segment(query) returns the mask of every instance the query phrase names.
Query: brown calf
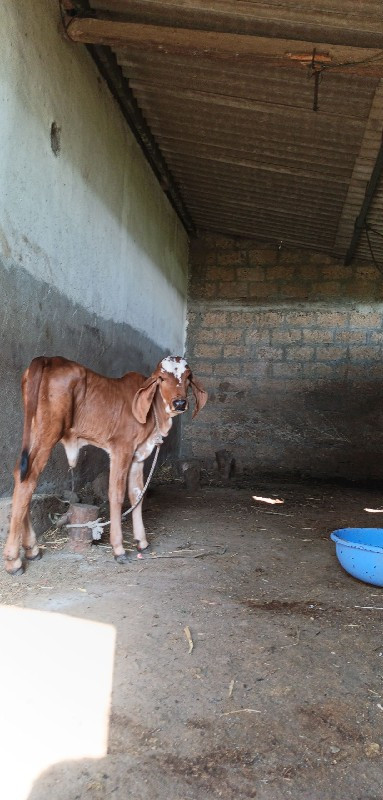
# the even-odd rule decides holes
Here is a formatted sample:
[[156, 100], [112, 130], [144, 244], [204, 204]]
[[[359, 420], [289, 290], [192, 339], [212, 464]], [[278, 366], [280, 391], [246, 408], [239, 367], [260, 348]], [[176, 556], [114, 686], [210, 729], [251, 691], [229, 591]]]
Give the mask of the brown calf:
[[[30, 501], [39, 477], [55, 444], [60, 441], [64, 446], [70, 467], [76, 466], [80, 448], [90, 443], [106, 451], [110, 458], [109, 496], [110, 508], [110, 540], [116, 560], [121, 564], [128, 560], [122, 544], [121, 509], [125, 494], [127, 476], [130, 502], [134, 505], [143, 487], [143, 464], [154, 448], [158, 434], [156, 420], [157, 415], [159, 433], [166, 438], [172, 424], [172, 418], [188, 409], [187, 393], [190, 385], [195, 398], [194, 417], [207, 401], [207, 394], [183, 358], [171, 356], [163, 359], [149, 378], [134, 372], [129, 373], [118, 379], [104, 377], [79, 364], [61, 357], [38, 357], [33, 360], [23, 376], [24, 426], [21, 457], [14, 471], [15, 484], [10, 529], [4, 552], [7, 572], [13, 575], [23, 571], [20, 550], [21, 543], [28, 561], [41, 557], [30, 518]], [[134, 537], [140, 550], [145, 550], [148, 546], [142, 519], [142, 501], [132, 513]]]

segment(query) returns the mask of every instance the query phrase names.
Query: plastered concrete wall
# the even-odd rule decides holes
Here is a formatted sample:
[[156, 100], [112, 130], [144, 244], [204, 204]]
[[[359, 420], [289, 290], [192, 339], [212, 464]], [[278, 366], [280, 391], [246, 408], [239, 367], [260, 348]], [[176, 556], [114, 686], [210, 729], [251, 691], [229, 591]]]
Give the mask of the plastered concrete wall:
[[195, 373], [204, 383], [210, 394], [209, 402], [201, 415], [184, 426], [183, 455], [213, 461], [216, 449], [227, 448], [242, 467], [255, 474], [275, 474], [358, 480], [383, 478], [383, 278], [374, 265], [356, 262], [348, 267], [322, 254], [281, 249], [256, 241], [207, 236], [193, 243], [191, 251], [191, 284], [187, 352]]
[[[78, 360], [113, 377], [134, 368], [148, 373], [164, 353], [183, 353], [186, 309], [188, 242], [185, 232], [85, 48], [66, 41], [61, 33], [58, 5], [50, 0], [36, 0], [32, 4], [9, 0], [1, 8], [0, 43], [0, 267], [1, 327], [0, 372], [3, 400], [0, 410], [1, 454], [0, 493], [9, 491], [12, 482], [10, 474], [19, 448], [22, 422], [19, 386], [21, 372], [36, 354], [59, 354]], [[45, 475], [45, 485], [56, 485], [65, 463], [57, 453]], [[51, 146], [52, 122], [57, 130], [56, 153]]]

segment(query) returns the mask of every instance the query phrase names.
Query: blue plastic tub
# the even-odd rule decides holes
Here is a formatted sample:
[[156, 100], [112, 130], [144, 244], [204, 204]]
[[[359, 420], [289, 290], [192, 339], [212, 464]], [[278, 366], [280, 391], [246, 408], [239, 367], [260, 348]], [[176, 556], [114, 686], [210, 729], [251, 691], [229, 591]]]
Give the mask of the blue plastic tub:
[[383, 529], [377, 528], [346, 528], [331, 532], [331, 538], [336, 544], [336, 554], [341, 565], [352, 576], [367, 583], [382, 587], [383, 583]]

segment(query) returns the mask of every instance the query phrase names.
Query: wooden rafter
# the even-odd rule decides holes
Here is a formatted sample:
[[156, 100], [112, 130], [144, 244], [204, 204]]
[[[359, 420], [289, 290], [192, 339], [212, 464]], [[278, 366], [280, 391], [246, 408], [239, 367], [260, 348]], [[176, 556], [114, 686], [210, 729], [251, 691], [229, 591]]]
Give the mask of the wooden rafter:
[[338, 255], [343, 258], [347, 255], [349, 264], [351, 243], [355, 243], [355, 233], [354, 226], [360, 214], [365, 198], [366, 191], [370, 178], [373, 173], [377, 157], [381, 147], [382, 139], [383, 101], [383, 81], [380, 81], [376, 90], [365, 129], [359, 152], [355, 161], [352, 175], [350, 180], [347, 194], [340, 218], [335, 244], [335, 250]]
[[297, 44], [295, 40], [269, 38], [211, 31], [184, 29], [84, 17], [75, 17], [68, 22], [67, 35], [73, 41], [85, 44], [106, 45], [114, 48], [139, 45], [148, 49], [170, 53], [198, 54], [231, 60], [238, 63], [240, 60], [269, 61], [283, 67], [306, 66], [310, 61], [310, 54], [315, 50], [318, 55], [318, 63], [337, 72], [347, 71], [348, 74], [379, 77], [383, 77], [383, 50], [375, 48], [361, 48], [302, 41]]
[[300, 0], [285, 2], [274, 0], [266, 2], [243, 0], [218, 0], [190, 0], [181, 3], [177, 0], [91, 0], [92, 9], [99, 15], [107, 13], [113, 19], [123, 18], [131, 22], [154, 23], [159, 25], [189, 28], [201, 28], [208, 30], [309, 41], [313, 40], [360, 47], [383, 47], [383, 30], [381, 9], [378, 3], [368, 3], [364, 0], [358, 5], [354, 3], [353, 8], [348, 3], [346, 15], [341, 3], [335, 3], [333, 8], [324, 3], [313, 3]]

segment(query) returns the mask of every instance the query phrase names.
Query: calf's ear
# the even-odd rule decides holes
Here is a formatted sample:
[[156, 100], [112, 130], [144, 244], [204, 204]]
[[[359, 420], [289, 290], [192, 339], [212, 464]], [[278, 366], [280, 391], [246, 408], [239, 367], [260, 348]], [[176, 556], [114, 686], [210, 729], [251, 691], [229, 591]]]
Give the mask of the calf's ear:
[[157, 377], [151, 376], [135, 394], [132, 405], [132, 412], [137, 421], [143, 424], [145, 423], [157, 388]]
[[208, 399], [208, 395], [202, 386], [202, 384], [193, 376], [190, 380], [192, 390], [195, 400], [195, 406], [194, 411], [192, 417], [194, 418], [197, 414], [205, 405]]

